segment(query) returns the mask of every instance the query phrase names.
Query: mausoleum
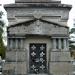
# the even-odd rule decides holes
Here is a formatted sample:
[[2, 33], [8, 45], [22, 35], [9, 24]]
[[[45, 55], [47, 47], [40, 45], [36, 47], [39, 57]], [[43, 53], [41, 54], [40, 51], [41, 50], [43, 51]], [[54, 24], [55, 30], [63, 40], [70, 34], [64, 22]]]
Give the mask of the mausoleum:
[[5, 75], [7, 72], [8, 74], [9, 75], [71, 75], [72, 70], [71, 69], [71, 65], [72, 67], [70, 60], [71, 60], [70, 56], [69, 47], [69, 41], [68, 43], [69, 35], [69, 28], [67, 25], [68, 18], [69, 16], [69, 12], [71, 8], [71, 5], [61, 4], [61, 0], [15, 0], [15, 4], [13, 4], [5, 5], [5, 10], [6, 8], [9, 24], [7, 28], [7, 35], [8, 43], [6, 54], [6, 62], [3, 70]]

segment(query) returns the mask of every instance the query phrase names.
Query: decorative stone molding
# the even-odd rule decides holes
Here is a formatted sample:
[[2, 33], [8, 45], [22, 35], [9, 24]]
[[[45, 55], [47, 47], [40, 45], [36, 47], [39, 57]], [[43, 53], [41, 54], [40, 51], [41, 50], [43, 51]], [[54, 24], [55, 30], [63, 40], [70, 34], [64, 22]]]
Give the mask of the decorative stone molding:
[[33, 13], [34, 18], [39, 19], [43, 16], [42, 12], [39, 10], [35, 10]]

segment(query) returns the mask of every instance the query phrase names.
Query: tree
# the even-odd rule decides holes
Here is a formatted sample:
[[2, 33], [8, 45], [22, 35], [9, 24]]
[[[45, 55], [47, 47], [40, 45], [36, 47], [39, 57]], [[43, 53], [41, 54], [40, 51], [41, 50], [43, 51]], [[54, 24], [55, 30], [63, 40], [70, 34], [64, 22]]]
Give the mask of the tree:
[[3, 60], [5, 57], [5, 46], [4, 46], [1, 34], [0, 35], [0, 55], [2, 58]]
[[70, 32], [70, 41], [69, 39], [70, 46], [70, 50], [71, 50], [75, 49], [75, 28], [73, 27]]
[[69, 41], [70, 45], [69, 45], [71, 53], [71, 55], [75, 60], [75, 27], [73, 27], [70, 32], [70, 40]]
[[2, 18], [3, 13], [4, 12], [0, 11], [0, 18]]
[[[0, 55], [2, 58], [3, 60], [5, 57], [5, 51], [6, 49], [4, 45], [3, 40], [2, 34], [3, 32], [4, 23], [1, 19], [0, 22]], [[4, 12], [0, 11], [0, 20], [2, 17], [3, 13]]]

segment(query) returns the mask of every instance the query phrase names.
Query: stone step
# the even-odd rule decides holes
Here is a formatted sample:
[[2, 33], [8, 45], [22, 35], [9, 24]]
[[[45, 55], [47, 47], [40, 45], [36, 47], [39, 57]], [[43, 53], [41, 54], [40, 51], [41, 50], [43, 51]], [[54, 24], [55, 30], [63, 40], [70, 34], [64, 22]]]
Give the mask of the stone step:
[[27, 74], [30, 75], [49, 75], [47, 74]]

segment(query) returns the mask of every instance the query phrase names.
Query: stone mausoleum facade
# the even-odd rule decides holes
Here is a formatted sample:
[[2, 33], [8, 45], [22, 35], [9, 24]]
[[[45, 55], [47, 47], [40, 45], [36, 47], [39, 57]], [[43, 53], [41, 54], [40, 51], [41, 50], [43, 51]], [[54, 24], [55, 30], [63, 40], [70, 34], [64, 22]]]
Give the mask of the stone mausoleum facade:
[[6, 62], [4, 68], [3, 67], [4, 74], [8, 73], [8, 75], [71, 75], [71, 65], [70, 60], [69, 43], [68, 41], [69, 37], [69, 29], [67, 25], [67, 21], [69, 16], [69, 12], [71, 8], [71, 6], [69, 5], [63, 4], [62, 5], [60, 0], [15, 0], [15, 4], [4, 5], [7, 12], [9, 24], [7, 28], [7, 34], [8, 44], [6, 54]]

